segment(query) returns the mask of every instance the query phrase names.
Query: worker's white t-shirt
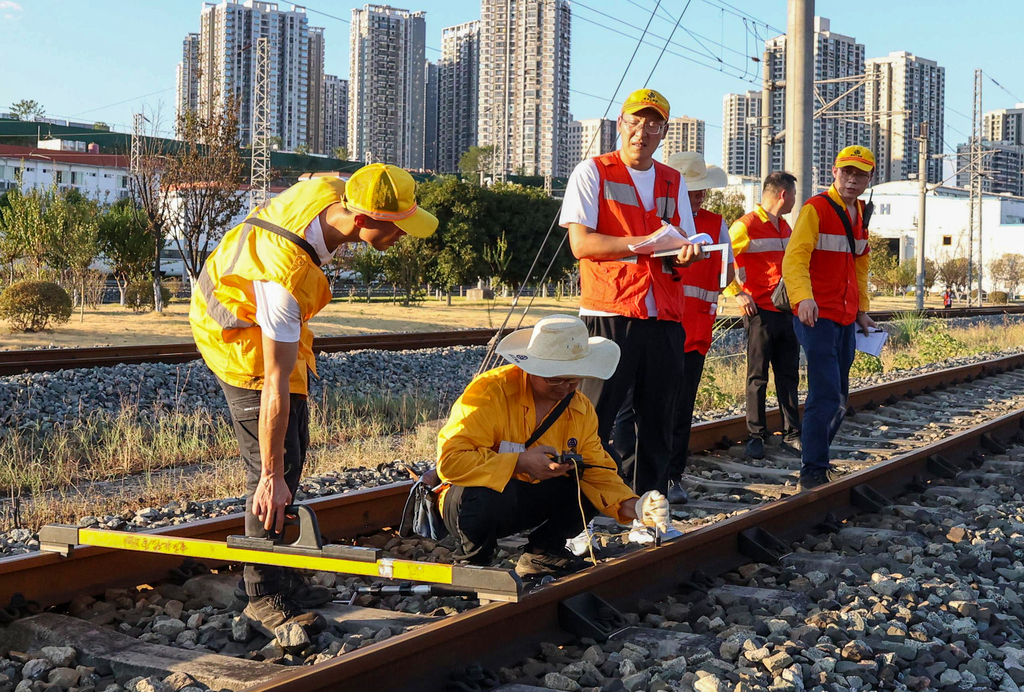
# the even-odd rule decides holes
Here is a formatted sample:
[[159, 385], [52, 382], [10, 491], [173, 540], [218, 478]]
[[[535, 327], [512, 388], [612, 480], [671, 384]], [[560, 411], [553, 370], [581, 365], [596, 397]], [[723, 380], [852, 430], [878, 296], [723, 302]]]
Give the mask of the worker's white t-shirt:
[[[256, 305], [256, 322], [264, 333], [276, 342], [293, 343], [300, 341], [301, 327], [301, 313], [299, 305], [293, 295], [281, 284], [269, 281], [254, 281], [253, 286]], [[306, 229], [304, 236], [317, 253], [321, 266], [330, 262], [335, 253], [328, 250], [325, 243], [319, 217], [315, 217]]]
[[[601, 187], [599, 174], [596, 162], [591, 158], [583, 161], [576, 166], [568, 181], [563, 200], [559, 223], [563, 228], [574, 223], [593, 229], [597, 228]], [[644, 171], [627, 168], [645, 210], [654, 209], [654, 190], [656, 173], [654, 165]], [[686, 237], [696, 234], [685, 183], [680, 176], [680, 189], [676, 191], [676, 206], [680, 219], [680, 230]], [[645, 297], [645, 305], [648, 317], [657, 317], [658, 311], [652, 289]], [[579, 314], [585, 316], [617, 316], [617, 313], [592, 310], [581, 308]]]

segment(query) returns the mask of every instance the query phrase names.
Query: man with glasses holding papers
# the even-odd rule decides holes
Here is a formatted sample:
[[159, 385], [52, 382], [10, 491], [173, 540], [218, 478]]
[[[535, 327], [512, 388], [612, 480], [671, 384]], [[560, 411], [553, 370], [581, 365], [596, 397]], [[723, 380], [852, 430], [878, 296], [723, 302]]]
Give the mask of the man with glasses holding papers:
[[[639, 495], [652, 489], [667, 493], [673, 442], [674, 413], [681, 381], [685, 334], [682, 326], [684, 289], [679, 270], [702, 257], [700, 248], [686, 239], [696, 234], [686, 188], [679, 172], [652, 159], [668, 127], [669, 103], [658, 91], [643, 88], [628, 95], [616, 124], [621, 143], [619, 150], [582, 161], [569, 178], [559, 223], [567, 229], [573, 254], [580, 260], [581, 288], [581, 315], [591, 335], [605, 337], [620, 345], [621, 357], [615, 372], [604, 382], [586, 383], [582, 390], [593, 400], [599, 420], [598, 437], [620, 465], [620, 472]], [[617, 412], [631, 388], [634, 392], [638, 444], [632, 462], [619, 458], [608, 443]], [[655, 251], [679, 250], [673, 258], [653, 257]]]

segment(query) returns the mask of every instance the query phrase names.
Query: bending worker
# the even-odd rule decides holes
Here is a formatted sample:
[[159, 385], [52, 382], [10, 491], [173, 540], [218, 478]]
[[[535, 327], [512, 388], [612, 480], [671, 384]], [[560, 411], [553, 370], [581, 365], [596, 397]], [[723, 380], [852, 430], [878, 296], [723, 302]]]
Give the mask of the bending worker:
[[[307, 394], [309, 373], [316, 373], [309, 322], [332, 298], [330, 284], [322, 269], [343, 243], [366, 242], [381, 251], [389, 247], [405, 233], [421, 238], [433, 234], [438, 220], [415, 203], [413, 178], [405, 171], [390, 165], [372, 164], [355, 171], [347, 183], [335, 177], [316, 177], [296, 184], [258, 207], [245, 221], [227, 233], [205, 263], [192, 298], [189, 317], [196, 344], [225, 394], [246, 470], [245, 536], [264, 537], [283, 528], [286, 506], [291, 503], [300, 480], [309, 439]], [[300, 603], [308, 589], [297, 574], [277, 567], [246, 565], [243, 576], [249, 601], [243, 613], [272, 636], [275, 627], [294, 621], [312, 634], [324, 628], [324, 619], [316, 612], [303, 612]]]
[[673, 417], [682, 375], [682, 358], [669, 356], [683, 353], [685, 338], [683, 327], [683, 285], [678, 271], [700, 257], [699, 247], [685, 243], [674, 258], [657, 258], [629, 249], [671, 225], [688, 238], [695, 232], [685, 185], [677, 171], [652, 159], [666, 131], [669, 102], [657, 91], [643, 88], [628, 95], [617, 121], [621, 147], [616, 151], [582, 161], [572, 172], [564, 198], [559, 224], [566, 228], [573, 253], [580, 261], [581, 315], [591, 335], [608, 337], [622, 348], [618, 367], [597, 392], [587, 387], [587, 393], [594, 402], [599, 422], [598, 434], [608, 449], [614, 420], [629, 391], [633, 389], [638, 443], [635, 455], [620, 461], [622, 475], [631, 481], [638, 494], [654, 489], [667, 493], [672, 447]]
[[[728, 228], [721, 216], [702, 208], [708, 189], [725, 187], [728, 181], [725, 171], [716, 166], [707, 166], [702, 156], [695, 152], [678, 152], [668, 157], [666, 164], [681, 173], [686, 186], [696, 232], [708, 234], [716, 244], [723, 244], [729, 248], [726, 258], [719, 252], [711, 253], [706, 258], [683, 269], [680, 274], [684, 290], [684, 304], [683, 323], [685, 331], [682, 380], [675, 418], [672, 456], [667, 497], [671, 505], [688, 502], [688, 496], [682, 481], [688, 456], [689, 439], [695, 403], [707, 353], [711, 345], [713, 328], [717, 313], [718, 294], [722, 289], [722, 261], [727, 263], [725, 285], [730, 285], [734, 278], [733, 259]], [[620, 411], [614, 428], [613, 443], [619, 455], [627, 456], [635, 446], [635, 418], [631, 394]]]
[[805, 405], [802, 438], [802, 465], [798, 488], [805, 491], [833, 480], [829, 460], [829, 447], [843, 419], [849, 390], [849, 371], [855, 355], [855, 323], [866, 333], [876, 325], [867, 313], [870, 301], [867, 287], [869, 252], [864, 203], [858, 200], [870, 182], [875, 164], [873, 153], [865, 147], [851, 146], [840, 151], [833, 167], [834, 184], [825, 192], [810, 198], [801, 210], [783, 261], [783, 276], [794, 311], [794, 329], [807, 357], [808, 394]]
[[747, 338], [746, 419], [750, 435], [745, 452], [754, 459], [764, 459], [767, 434], [766, 404], [769, 364], [774, 372], [777, 397], [783, 418], [783, 446], [798, 454], [801, 432], [798, 397], [800, 345], [796, 338], [791, 313], [781, 311], [773, 304], [772, 295], [782, 278], [782, 261], [792, 232], [784, 217], [795, 205], [796, 179], [791, 173], [776, 171], [766, 177], [763, 184], [761, 204], [731, 225], [730, 232], [738, 278], [726, 291], [726, 295], [734, 295], [742, 315]]
[[[541, 319], [534, 328], [515, 331], [500, 342], [497, 352], [511, 364], [484, 373], [472, 381], [454, 405], [449, 418], [438, 437], [438, 476], [449, 485], [439, 500], [445, 525], [460, 542], [460, 554], [473, 564], [488, 565], [499, 538], [532, 528], [527, 546], [515, 569], [521, 575], [572, 572], [585, 564], [566, 549], [566, 540], [576, 535], [598, 511], [623, 523], [639, 520], [646, 526], [668, 528], [668, 503], [659, 491], [649, 491], [638, 499], [617, 474], [616, 465], [598, 438], [598, 419], [590, 400], [577, 390], [582, 377], [609, 378], [618, 364], [620, 349], [612, 340], [589, 336], [585, 324], [575, 316], [555, 315]], [[583, 457], [578, 481], [574, 463], [560, 463], [552, 458], [565, 452]]]

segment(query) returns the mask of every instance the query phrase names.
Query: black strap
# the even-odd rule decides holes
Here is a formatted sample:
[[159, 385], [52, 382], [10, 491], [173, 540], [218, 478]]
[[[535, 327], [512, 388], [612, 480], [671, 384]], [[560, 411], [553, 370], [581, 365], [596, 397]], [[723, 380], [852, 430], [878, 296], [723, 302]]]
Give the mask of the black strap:
[[568, 407], [572, 399], [575, 395], [575, 391], [573, 391], [559, 402], [548, 414], [525, 443], [524, 448], [528, 448], [538, 440], [564, 412]]
[[854, 237], [849, 216], [846, 211], [835, 202], [827, 192], [820, 194], [831, 206], [840, 219], [844, 227], [849, 244], [852, 257], [856, 258], [857, 256]]
[[277, 225], [253, 216], [245, 220], [245, 222], [271, 232], [292, 242], [306, 252], [317, 267], [322, 266], [317, 252], [309, 242], [300, 236]]

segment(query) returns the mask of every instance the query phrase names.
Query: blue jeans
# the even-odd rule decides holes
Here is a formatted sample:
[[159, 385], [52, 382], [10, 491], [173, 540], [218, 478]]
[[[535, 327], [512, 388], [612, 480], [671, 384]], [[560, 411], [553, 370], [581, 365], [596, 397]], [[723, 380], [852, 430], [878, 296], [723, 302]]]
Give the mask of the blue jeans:
[[807, 327], [794, 315], [794, 329], [798, 340], [806, 353], [808, 387], [801, 434], [802, 454], [801, 476], [829, 468], [829, 447], [845, 415], [849, 386], [849, 371], [855, 355], [855, 323], [843, 326], [831, 320], [819, 318], [814, 327]]

